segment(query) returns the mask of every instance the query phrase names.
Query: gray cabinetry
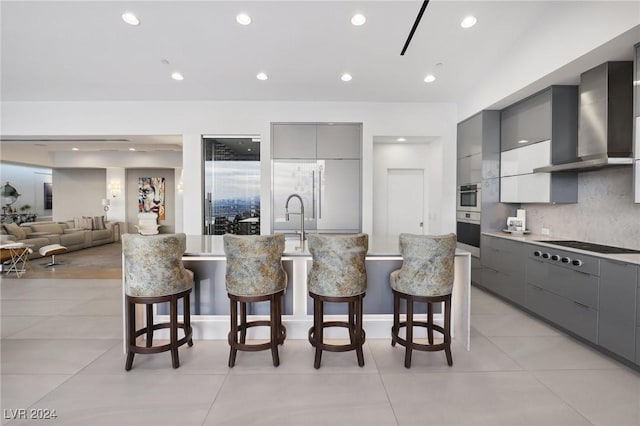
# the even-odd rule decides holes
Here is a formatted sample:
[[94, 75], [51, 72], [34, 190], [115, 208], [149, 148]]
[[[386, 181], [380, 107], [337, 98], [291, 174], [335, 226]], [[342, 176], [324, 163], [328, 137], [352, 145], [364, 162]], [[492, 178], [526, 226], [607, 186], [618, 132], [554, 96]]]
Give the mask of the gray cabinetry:
[[519, 304], [523, 305], [525, 301], [524, 274], [524, 245], [521, 243], [500, 238], [483, 235], [481, 239], [482, 253], [481, 259], [482, 265], [482, 286], [501, 296]]
[[457, 157], [460, 158], [466, 157], [474, 154], [478, 154], [482, 152], [482, 114], [476, 114], [468, 119], [459, 123], [458, 125], [457, 150]]
[[289, 221], [286, 214], [285, 205], [290, 195], [295, 193], [303, 199], [305, 213], [305, 230], [313, 232], [359, 232], [361, 228], [361, 172], [360, 161], [361, 139], [361, 124], [272, 124], [272, 228], [273, 232], [292, 232], [300, 229], [299, 203], [297, 199], [291, 200]]
[[578, 115], [578, 86], [552, 86], [547, 89], [506, 108], [501, 113], [501, 201], [512, 203], [577, 203], [577, 173], [554, 174], [534, 172], [535, 169], [553, 164], [558, 164], [575, 161], [577, 153]]
[[316, 126], [311, 124], [272, 124], [272, 158], [277, 159], [316, 159]]
[[546, 90], [508, 107], [502, 111], [501, 128], [501, 145], [503, 150], [513, 149], [528, 144], [551, 139], [552, 92], [550, 88]]
[[634, 119], [633, 138], [634, 142], [633, 146], [634, 168], [634, 197], [635, 203], [640, 203], [640, 82], [640, 57], [640, 44], [635, 45], [634, 68], [633, 80], [635, 82], [633, 95], [634, 97]]
[[612, 261], [602, 259], [601, 266], [599, 301], [598, 344], [611, 351], [631, 361], [635, 361], [636, 308], [637, 278], [638, 268], [632, 264]]
[[589, 256], [579, 255], [581, 265], [575, 267], [570, 263], [575, 253], [547, 248], [542, 246], [528, 245], [526, 265], [526, 307], [536, 313], [581, 337], [595, 343], [597, 342], [598, 318], [599, 259]]

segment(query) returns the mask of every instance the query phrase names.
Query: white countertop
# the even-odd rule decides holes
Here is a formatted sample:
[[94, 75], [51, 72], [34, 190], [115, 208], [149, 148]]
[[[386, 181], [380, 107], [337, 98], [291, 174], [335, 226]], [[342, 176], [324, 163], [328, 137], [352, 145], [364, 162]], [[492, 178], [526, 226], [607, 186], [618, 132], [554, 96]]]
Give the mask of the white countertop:
[[561, 238], [534, 234], [515, 235], [505, 232], [484, 232], [481, 234], [532, 244], [537, 244], [548, 247], [568, 251], [575, 252], [596, 257], [631, 263], [640, 265], [640, 253], [624, 254], [619, 254], [601, 253], [560, 246], [546, 243], [545, 241], [559, 240]]
[[[187, 245], [185, 257], [207, 257], [224, 258], [223, 237], [219, 235], [213, 236], [187, 235]], [[381, 235], [369, 235], [369, 249], [366, 257], [400, 257], [398, 238]], [[309, 257], [310, 254], [307, 248], [306, 242], [301, 250], [299, 238], [286, 239], [284, 257]], [[456, 249], [456, 256], [470, 256], [470, 252], [459, 249]]]

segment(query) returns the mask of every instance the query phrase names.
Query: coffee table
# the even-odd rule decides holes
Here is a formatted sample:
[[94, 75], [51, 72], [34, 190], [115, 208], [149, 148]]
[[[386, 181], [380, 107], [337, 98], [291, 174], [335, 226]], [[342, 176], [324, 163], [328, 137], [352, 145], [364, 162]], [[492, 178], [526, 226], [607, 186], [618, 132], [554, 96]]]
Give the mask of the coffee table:
[[6, 244], [0, 245], [0, 250], [10, 255], [9, 268], [6, 270], [7, 274], [14, 272], [19, 279], [25, 271], [26, 272], [28, 264], [28, 258], [29, 254], [33, 253], [33, 244], [17, 243], [10, 243]]

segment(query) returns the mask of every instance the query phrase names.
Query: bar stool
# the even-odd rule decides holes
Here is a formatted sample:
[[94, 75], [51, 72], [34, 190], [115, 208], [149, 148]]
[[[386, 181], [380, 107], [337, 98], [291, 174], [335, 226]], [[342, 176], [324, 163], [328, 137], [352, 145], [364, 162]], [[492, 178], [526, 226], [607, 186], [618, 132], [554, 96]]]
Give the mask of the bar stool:
[[[368, 235], [363, 233], [355, 235], [329, 236], [314, 234], [308, 234], [308, 246], [313, 258], [312, 267], [308, 274], [308, 279], [307, 283], [309, 296], [313, 298], [314, 304], [314, 324], [309, 330], [308, 335], [309, 341], [315, 349], [314, 368], [319, 369], [321, 364], [322, 351], [339, 352], [355, 350], [359, 367], [364, 366], [364, 359], [362, 347], [365, 341], [365, 332], [362, 325], [363, 303], [367, 285], [365, 258], [368, 248]], [[339, 302], [348, 303], [348, 321], [324, 321], [324, 302]], [[328, 327], [343, 327], [349, 330], [350, 343], [341, 345], [325, 343], [323, 339], [323, 330]]]
[[[171, 351], [172, 367], [179, 368], [178, 348], [186, 343], [193, 346], [190, 318], [190, 295], [193, 285], [193, 273], [183, 267], [182, 258], [186, 248], [186, 234], [143, 235], [133, 234], [123, 234], [122, 241], [124, 260], [125, 313], [127, 348], [127, 356], [125, 370], [131, 370], [135, 353], [148, 354]], [[153, 304], [169, 302], [170, 309], [169, 314], [170, 319], [168, 323], [153, 324]], [[153, 331], [169, 327], [170, 333], [170, 343], [153, 348]], [[146, 327], [136, 330], [135, 304], [146, 305]], [[183, 302], [183, 323], [178, 323], [178, 302], [181, 298]], [[136, 345], [136, 338], [146, 333], [146, 343], [144, 347]], [[178, 328], [184, 329], [184, 337], [178, 339]]]
[[[228, 335], [228, 339], [230, 347], [229, 367], [234, 367], [238, 350], [251, 351], [271, 350], [273, 365], [277, 367], [279, 363], [278, 345], [283, 344], [286, 337], [286, 329], [281, 321], [282, 309], [282, 297], [285, 293], [287, 282], [287, 276], [282, 266], [281, 258], [285, 245], [285, 239], [283, 234], [260, 236], [252, 236], [225, 234], [223, 240], [226, 259], [226, 287], [230, 301], [231, 330]], [[269, 301], [270, 307], [270, 320], [247, 321], [247, 303]], [[258, 344], [246, 344], [246, 337], [247, 329], [256, 326], [270, 326], [270, 342]], [[240, 306], [240, 323], [238, 323], [238, 302]]]
[[[397, 343], [405, 347], [405, 367], [410, 368], [413, 349], [421, 351], [434, 351], [445, 350], [448, 366], [452, 365], [450, 324], [451, 316], [451, 296], [454, 278], [454, 260], [456, 244], [456, 235], [452, 233], [445, 235], [430, 236], [424, 235], [399, 234], [400, 252], [403, 258], [403, 263], [401, 269], [394, 271], [390, 274], [390, 282], [394, 298], [394, 319], [391, 332], [392, 336], [392, 347]], [[427, 303], [427, 322], [413, 320], [413, 302]], [[433, 323], [433, 303], [444, 302], [444, 328]], [[426, 328], [428, 344], [421, 344], [413, 341], [413, 326], [421, 326]], [[399, 321], [400, 299], [405, 300], [407, 313], [405, 322]], [[444, 337], [443, 343], [434, 344], [433, 330], [440, 332]], [[406, 339], [399, 338], [399, 331], [400, 327], [406, 327]]]

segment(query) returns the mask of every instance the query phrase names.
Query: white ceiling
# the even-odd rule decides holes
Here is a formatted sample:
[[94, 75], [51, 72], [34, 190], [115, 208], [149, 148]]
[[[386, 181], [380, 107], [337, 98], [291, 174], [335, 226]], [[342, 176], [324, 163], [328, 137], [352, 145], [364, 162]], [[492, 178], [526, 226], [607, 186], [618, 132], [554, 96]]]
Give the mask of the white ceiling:
[[[640, 42], [640, 2], [634, 1], [482, 1], [431, 0], [405, 56], [399, 55], [423, 1], [184, 1], [62, 1], [1, 0], [1, 101], [225, 101], [360, 101], [383, 102], [442, 102], [467, 103], [468, 110], [505, 106], [507, 93], [522, 97], [549, 84], [577, 84], [579, 73], [600, 60], [631, 59], [633, 41]], [[600, 45], [603, 37], [609, 39], [638, 24], [635, 33], [590, 61], [580, 57]], [[135, 12], [142, 22], [136, 27], [125, 24], [120, 17], [124, 11]], [[460, 27], [460, 20], [469, 13], [478, 17], [478, 25], [465, 31]], [[235, 15], [246, 11], [254, 21], [247, 27], [236, 24]], [[364, 14], [368, 21], [361, 27], [351, 26], [350, 17], [357, 12]], [[186, 79], [180, 82], [170, 79], [172, 71], [181, 71]], [[351, 73], [354, 79], [347, 84], [339, 79], [343, 72]], [[436, 81], [427, 85], [422, 79], [429, 73], [436, 75]], [[112, 141], [111, 146], [128, 150], [127, 142]], [[254, 77], [259, 72], [266, 72], [270, 79], [261, 82]]]

